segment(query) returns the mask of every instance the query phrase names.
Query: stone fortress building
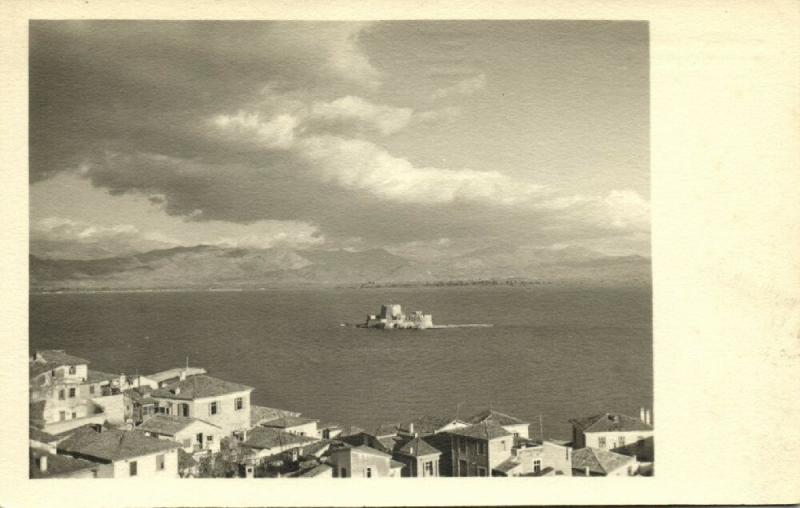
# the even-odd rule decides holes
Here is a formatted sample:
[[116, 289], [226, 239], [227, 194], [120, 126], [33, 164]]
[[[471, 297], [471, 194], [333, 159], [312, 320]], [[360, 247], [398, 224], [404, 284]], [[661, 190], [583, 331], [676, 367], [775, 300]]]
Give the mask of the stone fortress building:
[[381, 306], [380, 314], [376, 315], [369, 315], [364, 326], [368, 328], [393, 329], [422, 329], [434, 327], [431, 314], [425, 314], [421, 311], [415, 311], [408, 315], [403, 314], [401, 305], [397, 304], [385, 304]]

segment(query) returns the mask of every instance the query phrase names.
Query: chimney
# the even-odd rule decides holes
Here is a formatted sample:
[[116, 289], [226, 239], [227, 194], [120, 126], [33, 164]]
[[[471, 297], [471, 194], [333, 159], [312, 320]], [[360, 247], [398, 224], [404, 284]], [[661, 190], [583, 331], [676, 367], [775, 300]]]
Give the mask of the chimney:
[[646, 417], [645, 423], [648, 423], [646, 424], [651, 425], [651, 414], [649, 409], [648, 408], [645, 412], [645, 419]]
[[408, 429], [409, 433], [413, 435], [415, 434], [414, 429], [414, 423], [412, 422], [413, 423], [409, 423], [409, 425]]
[[590, 469], [587, 465], [585, 468], [585, 476], [588, 477], [590, 476]]
[[47, 455], [42, 455], [39, 459], [39, 468], [41, 472], [46, 472], [48, 467], [47, 460]]
[[179, 379], [180, 381], [184, 381], [185, 380], [187, 375], [187, 370], [185, 369], [180, 370]]
[[641, 407], [640, 410], [640, 419], [643, 423], [646, 420], [645, 411], [644, 407]]

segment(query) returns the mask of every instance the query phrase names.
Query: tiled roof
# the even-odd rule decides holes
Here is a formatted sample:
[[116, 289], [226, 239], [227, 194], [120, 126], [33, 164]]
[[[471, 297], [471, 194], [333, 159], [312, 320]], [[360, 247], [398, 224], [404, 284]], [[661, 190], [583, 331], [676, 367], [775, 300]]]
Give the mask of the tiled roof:
[[191, 424], [196, 422], [200, 422], [208, 426], [219, 428], [219, 427], [208, 422], [194, 418], [175, 415], [158, 414], [149, 418], [137, 427], [137, 430], [172, 436], [184, 429]]
[[34, 377], [43, 373], [61, 366], [81, 365], [90, 363], [85, 359], [66, 354], [64, 350], [43, 350], [36, 351], [35, 355], [41, 356], [42, 360], [31, 360], [29, 363], [29, 377]]
[[397, 453], [412, 457], [419, 457], [429, 455], [441, 455], [442, 452], [432, 446], [420, 437], [415, 437], [400, 444], [396, 449]]
[[202, 374], [206, 374], [206, 370], [204, 368], [194, 367], [179, 367], [175, 368], [169, 369], [152, 374], [143, 376], [159, 383], [175, 378], [179, 378], [182, 372], [185, 372], [187, 376], [190, 376]]
[[492, 419], [488, 419], [488, 420], [462, 428], [453, 429], [447, 432], [452, 434], [472, 438], [489, 440], [506, 436], [511, 436], [512, 434], [506, 430], [498, 423]]
[[30, 425], [29, 430], [29, 439], [44, 443], [51, 443], [57, 441], [58, 439], [57, 437]]
[[319, 440], [319, 441], [303, 446], [303, 455], [306, 456], [316, 455], [320, 455], [327, 451], [331, 445], [331, 440]]
[[[97, 467], [100, 464], [86, 460], [79, 459], [64, 455], [59, 455], [46, 452], [46, 451], [30, 448], [29, 451], [29, 472], [30, 478], [48, 478], [68, 476], [73, 473]], [[45, 455], [48, 467], [46, 471], [41, 471], [39, 464], [39, 459]]]
[[652, 431], [653, 427], [641, 421], [640, 419], [617, 413], [604, 413], [589, 417], [569, 420], [575, 427], [584, 432], [607, 432], [630, 431]]
[[300, 413], [286, 410], [251, 404], [251, 422], [254, 426], [262, 423], [271, 421], [286, 416], [300, 416]]
[[357, 446], [349, 446], [344, 448], [340, 448], [334, 451], [337, 452], [345, 450], [351, 453], [357, 453], [374, 456], [387, 458], [391, 456], [390, 455], [379, 450], [370, 447], [365, 445], [361, 445]]
[[393, 423], [389, 424], [381, 424], [373, 430], [369, 432], [369, 434], [378, 438], [383, 437], [393, 436], [397, 434], [398, 424]]
[[178, 448], [179, 444], [169, 440], [163, 440], [153, 437], [149, 437], [139, 431], [105, 430], [101, 433], [85, 427], [78, 430], [56, 446], [60, 452], [107, 461], [115, 461], [147, 455]]
[[633, 461], [631, 457], [605, 450], [588, 447], [573, 451], [572, 457], [572, 465], [573, 469], [583, 471], [588, 467], [591, 473], [605, 475], [618, 469]]
[[309, 437], [292, 434], [275, 428], [256, 427], [247, 433], [249, 435], [243, 445], [251, 448], [268, 449], [279, 447], [290, 446], [300, 447], [304, 445], [317, 442], [317, 440]]
[[467, 420], [467, 422], [473, 424], [491, 420], [496, 422], [501, 425], [523, 425], [528, 423], [516, 417], [497, 411], [491, 409], [487, 409], [474, 415]]
[[413, 424], [413, 432], [424, 434], [432, 434], [455, 420], [454, 418], [443, 417], [439, 416], [424, 415], [413, 420], [400, 424], [399, 429], [405, 432], [411, 433], [410, 424]]
[[390, 463], [389, 464], [391, 469], [401, 469], [407, 465], [403, 463], [392, 459], [390, 459]]
[[518, 461], [512, 458], [509, 458], [500, 464], [494, 467], [493, 470], [505, 474], [513, 470], [521, 465]]
[[363, 433], [364, 429], [354, 425], [342, 425], [342, 431], [339, 437], [344, 437], [357, 435]]
[[253, 388], [248, 386], [223, 380], [207, 375], [195, 375], [189, 377], [182, 381], [178, 381], [171, 383], [167, 386], [151, 391], [151, 396], [155, 398], [163, 398], [183, 400], [193, 400], [199, 398], [212, 397], [224, 395], [233, 393], [253, 390]]
[[291, 428], [316, 422], [319, 420], [295, 416], [286, 415], [270, 421], [262, 422], [261, 425], [265, 427], [280, 428]]

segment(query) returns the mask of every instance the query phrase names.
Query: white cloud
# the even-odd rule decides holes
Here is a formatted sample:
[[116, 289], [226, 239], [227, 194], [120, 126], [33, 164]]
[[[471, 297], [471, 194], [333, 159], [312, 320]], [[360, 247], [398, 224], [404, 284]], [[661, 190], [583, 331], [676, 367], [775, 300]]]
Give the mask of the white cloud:
[[542, 190], [541, 186], [514, 180], [496, 171], [456, 170], [429, 167], [420, 169], [404, 159], [393, 156], [375, 144], [362, 140], [341, 138], [333, 136], [319, 136], [302, 140], [301, 155], [307, 159], [325, 181], [333, 182], [347, 189], [363, 190], [383, 199], [406, 203], [444, 204], [459, 201], [473, 201], [509, 205], [525, 203]]
[[345, 96], [330, 102], [316, 102], [311, 109], [311, 119], [334, 124], [339, 121], [355, 121], [365, 126], [373, 128], [383, 135], [390, 135], [406, 127], [411, 121], [413, 110], [409, 108], [401, 108], [384, 105], [377, 105], [359, 97], [351, 96]]
[[234, 142], [240, 142], [250, 140], [262, 148], [282, 149], [289, 148], [293, 143], [295, 136], [294, 132], [299, 120], [290, 114], [280, 114], [265, 121], [259, 112], [250, 113], [240, 110], [236, 115], [219, 114], [212, 119], [213, 123], [226, 138]]
[[230, 235], [208, 242], [227, 247], [252, 248], [264, 249], [278, 247], [296, 248], [301, 249], [325, 244], [325, 239], [315, 226], [304, 222], [263, 220], [253, 223], [236, 227], [231, 226]]
[[439, 99], [453, 95], [471, 95], [486, 87], [486, 78], [485, 74], [480, 74], [460, 81], [451, 86], [440, 88], [433, 92], [432, 98]]
[[360, 48], [359, 39], [362, 30], [369, 26], [369, 23], [348, 23], [346, 24], [319, 25], [317, 36], [318, 40], [323, 41], [328, 54], [328, 66], [341, 74], [370, 88], [378, 88], [381, 84], [381, 73], [372, 65], [367, 56]]

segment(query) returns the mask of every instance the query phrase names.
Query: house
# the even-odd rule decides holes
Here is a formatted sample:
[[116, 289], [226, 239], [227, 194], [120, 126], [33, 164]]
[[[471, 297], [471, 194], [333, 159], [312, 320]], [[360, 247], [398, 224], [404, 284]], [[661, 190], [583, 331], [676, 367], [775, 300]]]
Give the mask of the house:
[[145, 435], [157, 437], [161, 439], [168, 439], [179, 443], [184, 451], [191, 454], [204, 453], [216, 453], [220, 451], [220, 443], [223, 436], [221, 429], [217, 426], [196, 418], [162, 414], [158, 414], [149, 418], [137, 427], [137, 430], [142, 431]]
[[29, 448], [29, 476], [31, 479], [50, 478], [96, 478], [100, 464], [86, 460], [74, 458], [66, 455], [60, 455], [46, 450], [35, 448]]
[[630, 449], [630, 444], [641, 443], [641, 445], [633, 445], [644, 447], [646, 439], [654, 436], [654, 428], [649, 422], [645, 422], [648, 413], [643, 412], [640, 419], [617, 413], [605, 413], [583, 418], [569, 420], [573, 427], [573, 447], [577, 449], [589, 447], [607, 450]]
[[437, 416], [425, 415], [412, 420], [400, 424], [397, 428], [398, 432], [405, 435], [413, 436], [418, 433], [421, 436], [426, 436], [468, 426], [469, 424], [461, 420], [454, 418], [443, 417]]
[[147, 436], [142, 431], [128, 431], [113, 429], [95, 429], [90, 426], [85, 426], [75, 430], [56, 446], [58, 453], [76, 458], [98, 463], [97, 477], [104, 478], [150, 477], [178, 478], [178, 443]]
[[573, 451], [572, 465], [573, 469], [573, 476], [628, 476], [635, 475], [638, 470], [638, 465], [635, 458], [606, 450], [588, 447]]
[[333, 469], [333, 477], [338, 478], [400, 478], [402, 469], [405, 465], [392, 459], [391, 455], [364, 445], [354, 447], [345, 445], [330, 452], [329, 462]]
[[536, 441], [518, 437], [514, 441], [511, 457], [492, 469], [492, 476], [552, 476], [557, 475], [572, 476], [572, 448], [565, 443], [549, 441]]
[[529, 423], [516, 417], [491, 409], [487, 409], [478, 413], [467, 419], [468, 424], [475, 424], [490, 421], [496, 422], [506, 430], [516, 437], [529, 438]]
[[130, 422], [135, 426], [140, 424], [146, 419], [156, 414], [157, 412], [158, 401], [149, 396], [152, 390], [149, 386], [129, 388], [123, 392], [126, 408], [126, 413]]
[[43, 431], [34, 426], [29, 426], [29, 447], [33, 449], [38, 449], [51, 452], [52, 453], [56, 453], [56, 444], [59, 439], [58, 437]]
[[298, 455], [302, 455], [304, 446], [316, 444], [319, 440], [315, 438], [289, 433], [279, 429], [262, 427], [255, 427], [247, 434], [247, 438], [240, 446], [251, 449], [255, 452], [253, 456], [254, 460], [260, 460], [273, 455], [296, 449], [298, 450]]
[[440, 457], [443, 453], [432, 446], [418, 435], [397, 443], [393, 455], [394, 459], [405, 465], [400, 474], [405, 477], [436, 477], [440, 476], [439, 467]]
[[201, 419], [222, 429], [224, 435], [238, 434], [241, 439], [247, 430], [251, 428], [251, 419], [250, 398], [253, 387], [222, 380], [205, 374], [198, 374], [189, 376], [181, 375], [178, 380], [164, 385], [160, 388], [152, 391], [149, 396], [157, 401], [157, 411], [162, 414], [176, 415]]
[[450, 429], [453, 471], [453, 476], [490, 476], [493, 469], [512, 457], [512, 449], [514, 445], [514, 436], [493, 419], [489, 419], [463, 428]]
[[88, 360], [67, 354], [62, 350], [39, 350], [31, 357], [29, 363], [29, 390], [31, 406], [31, 421], [46, 431], [56, 433], [87, 424], [103, 422], [107, 420], [115, 424], [122, 424], [125, 420], [124, 403], [118, 389], [120, 377], [88, 369]]
[[343, 426], [335, 423], [325, 422], [327, 423], [318, 423], [318, 431], [321, 438], [326, 439], [333, 439], [343, 435], [345, 430]]
[[318, 420], [314, 419], [306, 418], [299, 416], [284, 416], [259, 424], [264, 427], [279, 429], [289, 433], [301, 436], [308, 436], [314, 438], [319, 438], [319, 433], [317, 427]]

